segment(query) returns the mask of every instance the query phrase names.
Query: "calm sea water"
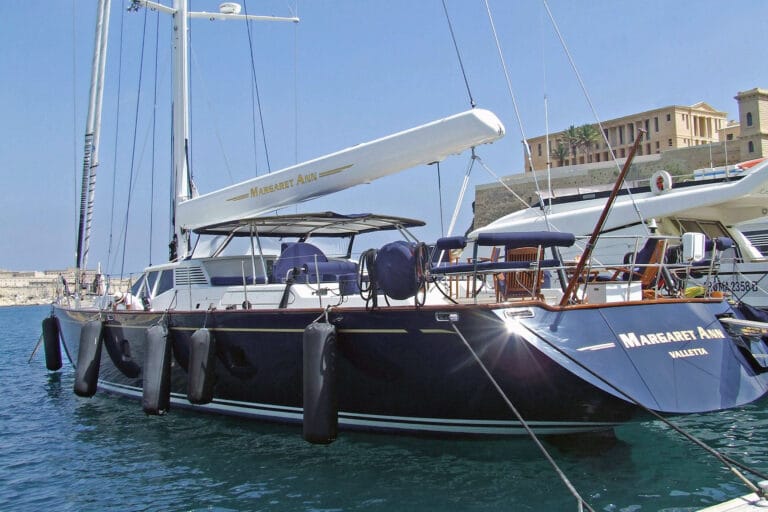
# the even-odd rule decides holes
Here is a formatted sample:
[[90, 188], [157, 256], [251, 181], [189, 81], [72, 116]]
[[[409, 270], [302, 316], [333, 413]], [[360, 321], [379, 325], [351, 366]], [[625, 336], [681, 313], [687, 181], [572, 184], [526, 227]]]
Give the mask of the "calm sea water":
[[[301, 439], [301, 429], [174, 411], [163, 417], [145, 417], [138, 402], [98, 394], [90, 400], [73, 395], [73, 371], [69, 368], [53, 374], [45, 369], [42, 349], [31, 363], [26, 363], [40, 333], [40, 324], [49, 307], [0, 307], [0, 510], [37, 511], [46, 508], [69, 511], [113, 510], [328, 511], [577, 511], [576, 502], [538, 451], [528, 439], [468, 440], [439, 440], [345, 433], [331, 446], [310, 446]], [[746, 493], [747, 489], [713, 458], [659, 422], [650, 421], [619, 427], [614, 439], [583, 439], [567, 443], [545, 445], [579, 492], [596, 511], [690, 511]], [[768, 472], [768, 404], [764, 402], [738, 410], [686, 418], [678, 423], [707, 443], [761, 471]]]

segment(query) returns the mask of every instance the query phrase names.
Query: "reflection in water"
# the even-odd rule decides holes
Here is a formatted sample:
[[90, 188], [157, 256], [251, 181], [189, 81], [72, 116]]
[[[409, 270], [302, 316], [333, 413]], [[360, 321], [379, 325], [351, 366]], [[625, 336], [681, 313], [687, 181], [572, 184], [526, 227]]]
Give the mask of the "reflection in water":
[[61, 378], [62, 374], [59, 372], [50, 372], [47, 376], [48, 378], [46, 386], [46, 391], [49, 397], [52, 401], [56, 401], [60, 399], [62, 393]]

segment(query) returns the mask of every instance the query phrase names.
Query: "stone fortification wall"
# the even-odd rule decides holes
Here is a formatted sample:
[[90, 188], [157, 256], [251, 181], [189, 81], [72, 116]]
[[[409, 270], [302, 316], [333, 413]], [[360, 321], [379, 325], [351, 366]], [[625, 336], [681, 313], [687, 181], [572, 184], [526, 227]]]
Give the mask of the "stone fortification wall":
[[0, 306], [21, 305], [46, 304], [51, 303], [56, 294], [56, 287], [45, 283], [31, 283], [24, 286], [0, 286]]
[[[723, 143], [671, 150], [658, 154], [635, 157], [626, 180], [646, 185], [649, 177], [657, 170], [665, 170], [674, 176], [688, 176], [696, 169], [734, 164], [742, 160], [738, 146], [734, 141], [727, 144]], [[579, 189], [583, 190], [596, 185], [609, 185], [614, 183], [619, 174], [620, 167], [613, 163], [602, 163], [571, 166], [553, 169], [551, 173], [551, 185], [553, 190], [574, 193]], [[476, 187], [475, 194], [475, 216], [474, 227], [479, 228], [505, 215], [527, 207], [498, 182]], [[532, 172], [503, 177], [503, 182], [527, 203], [531, 204], [537, 200], [536, 185]], [[541, 190], [547, 190], [547, 173], [543, 171], [536, 171], [536, 179]], [[622, 158], [620, 165], [626, 160]]]
[[[63, 292], [62, 276], [69, 284], [69, 289], [73, 292], [74, 278], [74, 269], [65, 270], [29, 271], [10, 271], [0, 270], [0, 306], [50, 304], [55, 297]], [[113, 281], [112, 286], [117, 285], [123, 291], [128, 285], [128, 281]], [[88, 271], [84, 280], [85, 284], [90, 284], [94, 276], [94, 271]]]

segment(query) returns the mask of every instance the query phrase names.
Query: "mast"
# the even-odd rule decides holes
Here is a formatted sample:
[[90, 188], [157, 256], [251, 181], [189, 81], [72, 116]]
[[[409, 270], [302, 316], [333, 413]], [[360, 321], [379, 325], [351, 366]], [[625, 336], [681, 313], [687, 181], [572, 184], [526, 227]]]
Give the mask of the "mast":
[[89, 248], [91, 225], [95, 199], [96, 169], [99, 164], [98, 153], [100, 134], [104, 77], [107, 49], [110, 8], [110, 0], [99, 0], [97, 7], [97, 18], [92, 67], [88, 111], [86, 123], [81, 190], [81, 198], [76, 256], [76, 293], [80, 292], [81, 271], [87, 268], [87, 259]]
[[184, 258], [189, 254], [189, 232], [181, 228], [176, 221], [176, 213], [177, 205], [191, 198], [190, 174], [188, 165], [189, 137], [189, 87], [188, 48], [188, 19], [187, 0], [174, 0], [172, 59], [173, 64], [172, 151], [173, 180], [171, 222], [174, 228], [174, 232], [170, 247], [170, 260], [174, 261], [177, 257]]
[[284, 17], [245, 15], [239, 15], [240, 6], [232, 2], [225, 2], [220, 5], [220, 13], [192, 12], [188, 10], [188, 0], [173, 0], [172, 8], [149, 0], [133, 0], [133, 7], [143, 6], [173, 16], [172, 52], [173, 71], [172, 75], [173, 93], [172, 136], [172, 156], [173, 176], [172, 185], [171, 220], [174, 232], [170, 245], [170, 260], [183, 259], [190, 255], [190, 232], [177, 222], [177, 209], [180, 204], [192, 198], [193, 190], [189, 165], [190, 138], [189, 119], [189, 65], [188, 26], [190, 18], [203, 18], [209, 20], [242, 20], [296, 22], [300, 20], [295, 17]]

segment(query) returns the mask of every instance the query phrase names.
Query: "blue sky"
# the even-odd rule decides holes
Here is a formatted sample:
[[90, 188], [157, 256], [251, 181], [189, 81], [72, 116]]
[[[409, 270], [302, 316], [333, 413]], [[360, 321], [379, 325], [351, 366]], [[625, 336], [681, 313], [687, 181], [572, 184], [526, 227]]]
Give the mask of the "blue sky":
[[[255, 63], [271, 171], [467, 109], [469, 102], [440, 1], [373, 0], [299, 1], [251, 0], [247, 5], [250, 13], [285, 15], [298, 8], [300, 24], [251, 24]], [[18, 270], [63, 268], [74, 264], [79, 180], [96, 6], [92, 0], [29, 0], [23, 3], [0, 1], [0, 68], [3, 74], [0, 90], [0, 150], [1, 176], [0, 268]], [[763, 0], [699, 1], [550, 0], [549, 4], [602, 120], [672, 104], [689, 105], [702, 100], [736, 118], [736, 92], [768, 85], [764, 51], [768, 44], [768, 3]], [[152, 181], [150, 123], [154, 82], [155, 12], [147, 15], [142, 87], [137, 86], [145, 13], [125, 13], [122, 0], [113, 4], [94, 230], [88, 266], [100, 263], [112, 273], [140, 271], [148, 262], [159, 263], [167, 257], [168, 158], [169, 19], [160, 16], [158, 91], [154, 176]], [[192, 21], [193, 62], [192, 167], [199, 190], [204, 193], [268, 171], [260, 127], [253, 138], [251, 70], [245, 23]], [[555, 131], [594, 120], [540, 1], [489, 1], [520, 111], [525, 137], [545, 133], [544, 96], [548, 98], [550, 130]], [[507, 137], [477, 152], [498, 176], [520, 173], [523, 165], [519, 130], [482, 0], [446, 0], [476, 105], [494, 111], [507, 126]], [[417, 232], [423, 240], [433, 240], [441, 234], [436, 168], [424, 166], [297, 207], [301, 211], [375, 212], [422, 218], [431, 225]], [[469, 156], [460, 154], [441, 164], [444, 225], [447, 229]], [[492, 177], [476, 166], [456, 230], [463, 232], [471, 221], [470, 205], [475, 185], [492, 182]], [[132, 161], [134, 180], [127, 235], [128, 252], [122, 265], [122, 244], [129, 175]], [[217, 10], [218, 1], [195, 0], [194, 10]], [[149, 250], [150, 212], [155, 233]], [[116, 95], [118, 70], [121, 79], [119, 103]], [[122, 66], [118, 66], [122, 23]], [[107, 252], [110, 232], [114, 248]], [[155, 201], [149, 200], [153, 182]]]

